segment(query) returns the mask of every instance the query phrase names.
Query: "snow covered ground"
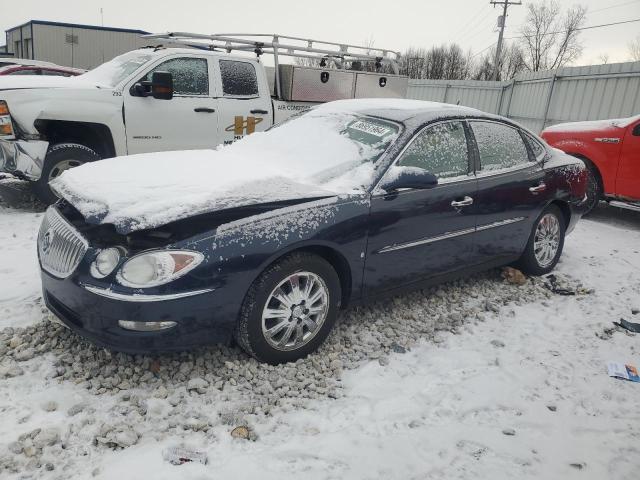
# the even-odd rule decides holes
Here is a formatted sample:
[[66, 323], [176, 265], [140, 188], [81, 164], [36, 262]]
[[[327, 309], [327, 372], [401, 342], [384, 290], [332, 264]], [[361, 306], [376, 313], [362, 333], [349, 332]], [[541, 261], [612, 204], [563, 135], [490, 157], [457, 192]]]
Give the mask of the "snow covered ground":
[[[51, 322], [41, 303], [34, 241], [41, 213], [32, 205], [7, 206], [7, 183], [0, 182], [0, 425], [0, 478], [97, 479], [309, 478], [314, 479], [502, 479], [525, 478], [636, 479], [640, 468], [640, 384], [611, 379], [606, 374], [606, 361], [614, 360], [640, 365], [640, 335], [632, 336], [610, 327], [622, 317], [640, 323], [640, 285], [640, 216], [605, 207], [581, 223], [567, 241], [559, 271], [572, 285], [580, 283], [594, 292], [570, 296], [553, 295], [540, 280], [529, 280], [523, 287], [505, 283], [495, 272], [347, 311], [320, 352], [292, 366], [269, 367], [257, 364], [235, 348], [219, 347], [156, 359], [109, 354], [90, 346]], [[180, 444], [206, 453], [209, 463], [174, 466], [163, 460], [163, 450]], [[252, 440], [232, 438], [229, 432], [238, 425], [249, 425]]]

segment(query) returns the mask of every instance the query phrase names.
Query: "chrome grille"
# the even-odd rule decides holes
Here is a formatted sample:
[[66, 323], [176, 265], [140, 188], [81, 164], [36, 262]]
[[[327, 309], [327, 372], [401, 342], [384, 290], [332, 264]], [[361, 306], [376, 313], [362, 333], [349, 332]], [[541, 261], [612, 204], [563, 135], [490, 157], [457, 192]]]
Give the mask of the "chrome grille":
[[66, 278], [75, 270], [88, 249], [88, 243], [59, 213], [52, 205], [46, 212], [38, 234], [38, 249], [41, 267], [50, 274], [59, 278]]

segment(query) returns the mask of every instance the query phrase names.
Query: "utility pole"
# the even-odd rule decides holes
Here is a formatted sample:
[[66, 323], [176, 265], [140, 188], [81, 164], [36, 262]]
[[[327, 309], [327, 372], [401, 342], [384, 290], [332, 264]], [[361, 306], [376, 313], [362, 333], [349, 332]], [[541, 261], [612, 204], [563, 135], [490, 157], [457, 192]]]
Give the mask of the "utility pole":
[[516, 5], [522, 5], [521, 1], [517, 2], [506, 0], [499, 1], [491, 0], [489, 4], [496, 5], [503, 5], [503, 15], [499, 19], [498, 25], [500, 29], [499, 34], [494, 65], [493, 81], [498, 80], [499, 66], [499, 62], [501, 54], [503, 43], [504, 30], [506, 25], [506, 21], [508, 9], [509, 6]]

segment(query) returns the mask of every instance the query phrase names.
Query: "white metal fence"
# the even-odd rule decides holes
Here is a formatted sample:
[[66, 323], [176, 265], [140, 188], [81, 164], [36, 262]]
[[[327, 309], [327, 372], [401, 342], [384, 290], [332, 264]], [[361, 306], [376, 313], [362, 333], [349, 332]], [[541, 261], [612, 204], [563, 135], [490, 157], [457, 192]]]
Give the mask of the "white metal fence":
[[520, 75], [511, 82], [431, 80], [410, 80], [407, 98], [435, 101], [469, 106], [508, 117], [537, 132], [550, 125], [562, 122], [628, 117], [640, 113], [640, 62], [631, 62], [581, 67], [567, 67], [552, 71], [532, 72]]

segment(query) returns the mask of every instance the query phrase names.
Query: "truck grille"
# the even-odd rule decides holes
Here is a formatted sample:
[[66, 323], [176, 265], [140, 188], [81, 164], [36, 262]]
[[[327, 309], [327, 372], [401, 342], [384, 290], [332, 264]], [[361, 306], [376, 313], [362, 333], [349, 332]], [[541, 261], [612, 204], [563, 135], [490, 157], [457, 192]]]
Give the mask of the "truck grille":
[[45, 215], [38, 234], [38, 249], [41, 266], [46, 271], [57, 278], [66, 278], [76, 269], [88, 249], [88, 243], [58, 212], [54, 207], [49, 207]]

